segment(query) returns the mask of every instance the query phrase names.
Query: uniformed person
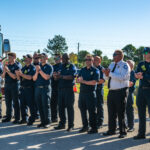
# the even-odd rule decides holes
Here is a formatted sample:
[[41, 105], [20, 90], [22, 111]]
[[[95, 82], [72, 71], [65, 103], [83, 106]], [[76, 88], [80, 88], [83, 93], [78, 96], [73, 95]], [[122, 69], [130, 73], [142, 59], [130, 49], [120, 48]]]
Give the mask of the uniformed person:
[[128, 129], [127, 132], [131, 132], [134, 131], [134, 110], [133, 106], [134, 102], [134, 98], [135, 84], [136, 83], [135, 72], [133, 69], [134, 69], [134, 63], [135, 65], [134, 61], [130, 60], [125, 61], [129, 64], [131, 71], [130, 75], [129, 90], [129, 94], [127, 100], [126, 112], [127, 118], [127, 125]]
[[66, 119], [65, 108], [67, 108], [68, 120], [68, 127], [67, 131], [72, 131], [72, 130], [74, 126], [74, 97], [73, 86], [75, 82], [74, 78], [75, 78], [76, 73], [76, 69], [75, 65], [74, 65], [69, 62], [69, 58], [68, 54], [64, 53], [62, 57], [62, 64], [61, 69], [59, 73], [55, 73], [54, 77], [55, 79], [59, 79], [58, 92], [58, 101], [59, 113], [60, 121], [57, 127], [55, 127], [56, 130], [63, 129], [65, 129]]
[[[51, 101], [50, 107], [51, 105], [51, 121], [53, 122], [57, 122], [58, 120], [58, 115], [57, 117], [58, 111], [58, 82], [59, 80], [53, 78], [55, 77], [52, 77], [52, 92], [51, 99], [50, 103]], [[62, 64], [61, 63], [61, 55], [59, 54], [55, 54], [55, 59], [54, 57], [55, 63], [55, 65], [53, 65], [53, 74], [60, 72], [60, 68]]]
[[145, 137], [146, 127], [146, 106], [148, 106], [148, 110], [150, 115], [150, 47], [145, 47], [144, 50], [143, 54], [144, 54], [145, 61], [141, 61], [138, 65], [136, 70], [135, 77], [140, 80], [138, 91], [136, 102], [138, 110], [139, 122], [139, 127], [138, 134], [134, 137], [135, 141], [137, 139], [143, 139], [147, 137]]
[[40, 65], [36, 65], [36, 72], [34, 76], [33, 75], [33, 79], [35, 82], [35, 99], [38, 106], [38, 108], [40, 115], [41, 123], [36, 127], [42, 127], [46, 128], [50, 127], [50, 106], [51, 88], [51, 79], [53, 71], [53, 70], [52, 66], [47, 63], [48, 59], [48, 58], [47, 54], [43, 53], [41, 55], [41, 63]]
[[99, 56], [95, 56], [94, 59], [94, 66], [99, 70], [100, 74], [100, 79], [97, 83], [96, 96], [97, 94], [97, 124], [98, 128], [101, 128], [103, 124], [104, 118], [104, 114], [103, 103], [104, 103], [103, 101], [104, 91], [103, 89], [105, 80], [104, 79], [102, 70], [103, 68], [101, 65], [101, 58]]
[[[17, 76], [19, 76], [21, 81], [20, 94], [20, 101], [21, 115], [22, 121], [21, 119], [20, 124], [28, 123], [26, 124], [28, 125], [32, 125], [35, 120], [35, 114], [34, 97], [34, 88], [33, 75], [34, 75], [36, 71], [35, 67], [31, 64], [32, 62], [32, 56], [30, 54], [26, 54], [28, 55], [24, 56], [25, 65], [21, 70], [17, 71], [16, 72]], [[30, 115], [29, 119], [27, 119], [28, 115], [27, 113], [28, 113], [27, 109], [26, 109], [27, 107], [28, 106], [30, 111]]]
[[[39, 53], [36, 53], [36, 51], [33, 55], [33, 64], [34, 66], [39, 65], [40, 65], [40, 57]], [[39, 113], [37, 104], [35, 100], [35, 96], [34, 99], [35, 107], [34, 105], [35, 109], [36, 115], [36, 119], [39, 119]], [[34, 91], [35, 93], [35, 88]], [[34, 93], [34, 95], [35, 95], [35, 94]]]
[[4, 79], [5, 77], [5, 94], [6, 110], [6, 118], [3, 119], [2, 122], [7, 122], [11, 121], [12, 115], [12, 100], [13, 102], [14, 109], [15, 121], [14, 119], [13, 123], [19, 123], [20, 117], [20, 112], [18, 96], [19, 92], [19, 86], [16, 73], [15, 72], [15, 71], [20, 69], [18, 65], [15, 61], [16, 61], [16, 54], [12, 52], [8, 53], [8, 65], [6, 65], [4, 66], [4, 70], [2, 76]]
[[40, 65], [40, 54], [38, 53], [34, 53], [33, 56], [33, 65], [36, 66], [36, 65]]
[[[100, 74], [98, 69], [94, 67], [93, 66], [93, 62], [94, 60], [92, 55], [87, 55], [85, 58], [86, 67], [82, 68], [79, 73], [78, 77], [77, 82], [80, 83], [80, 87], [79, 102], [79, 107], [81, 114], [82, 122], [83, 126], [81, 130], [79, 131], [80, 133], [84, 132], [88, 132], [90, 134], [96, 133], [98, 132], [97, 127], [97, 123], [96, 106], [97, 102], [96, 93], [96, 88], [97, 82], [98, 82], [100, 78]], [[87, 115], [87, 110], [89, 114], [89, 121], [91, 129], [89, 130], [88, 120]]]
[[108, 108], [108, 129], [107, 133], [102, 134], [106, 136], [115, 134], [116, 130], [116, 119], [118, 115], [119, 127], [119, 129], [120, 133], [119, 138], [123, 138], [127, 135], [125, 123], [125, 114], [126, 104], [128, 93], [129, 82], [130, 76], [130, 69], [129, 65], [125, 62], [123, 61], [123, 57], [124, 55], [122, 50], [116, 50], [113, 55], [114, 62], [113, 62], [109, 65], [109, 69], [107, 69], [103, 70], [103, 71], [108, 78], [109, 76], [108, 85], [109, 90], [107, 102]]

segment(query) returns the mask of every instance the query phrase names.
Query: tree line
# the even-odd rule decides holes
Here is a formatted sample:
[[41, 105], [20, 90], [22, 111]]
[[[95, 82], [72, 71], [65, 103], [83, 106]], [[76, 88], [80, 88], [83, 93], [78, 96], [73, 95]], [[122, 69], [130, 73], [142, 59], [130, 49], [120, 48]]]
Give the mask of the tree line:
[[[52, 39], [48, 39], [48, 43], [46, 48], [43, 49], [44, 52], [51, 55], [51, 57], [49, 59], [50, 63], [54, 64], [54, 55], [60, 53], [58, 54], [62, 54], [68, 51], [68, 47], [66, 41], [66, 40], [63, 36], [59, 35], [55, 35]], [[124, 60], [130, 59], [134, 61], [135, 61], [136, 66], [140, 61], [144, 60], [143, 59], [143, 57], [142, 53], [144, 49], [144, 46], [137, 48], [131, 44], [129, 44], [122, 48], [122, 49], [124, 52]], [[70, 56], [70, 61], [75, 64], [78, 68], [81, 68], [84, 64], [84, 59], [87, 54], [89, 54], [91, 53], [86, 50], [81, 50], [77, 53], [75, 53], [73, 52], [69, 54]], [[108, 58], [108, 56], [104, 55], [103, 57], [103, 51], [99, 49], [94, 49], [91, 54], [95, 56], [100, 56], [102, 59], [102, 66], [106, 68], [111, 63], [112, 59]], [[40, 52], [39, 48], [36, 52], [40, 53]]]

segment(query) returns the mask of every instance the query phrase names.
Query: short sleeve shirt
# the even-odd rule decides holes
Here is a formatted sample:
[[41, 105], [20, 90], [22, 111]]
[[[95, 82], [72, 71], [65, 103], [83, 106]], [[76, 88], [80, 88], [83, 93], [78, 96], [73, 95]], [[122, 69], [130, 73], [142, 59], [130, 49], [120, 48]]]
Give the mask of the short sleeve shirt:
[[[32, 65], [27, 66], [25, 65], [21, 70], [23, 74], [33, 76], [35, 74], [36, 70], [34, 66]], [[21, 86], [26, 87], [30, 87], [34, 86], [33, 78], [32, 80], [28, 80], [21, 77]]]
[[[6, 73], [5, 78], [5, 83], [8, 84], [17, 83], [18, 80], [16, 79], [11, 78], [8, 74], [9, 73]], [[8, 65], [8, 69], [9, 69], [11, 73], [15, 74], [15, 71], [20, 69], [17, 63], [15, 63], [11, 65], [11, 64]]]
[[[84, 79], [82, 80], [89, 81], [93, 81], [91, 80], [99, 81], [100, 77], [100, 74], [98, 69], [92, 66], [88, 69], [87, 68], [87, 67], [82, 68], [79, 73], [78, 77], [82, 77]], [[81, 83], [80, 88], [80, 92], [92, 92], [96, 90], [97, 86], [98, 85], [86, 85]]]
[[[62, 64], [60, 70], [60, 74], [64, 76], [71, 75], [71, 76], [75, 77], [77, 70], [74, 64], [68, 63], [70, 64]], [[68, 80], [62, 79], [59, 80], [59, 84], [58, 87], [61, 88], [72, 88], [75, 83], [74, 77], [73, 79], [72, 80]]]
[[[39, 73], [37, 79], [35, 82], [35, 86], [47, 86], [51, 85], [51, 79], [47, 80], [45, 80]], [[40, 63], [41, 70], [46, 74], [52, 76], [53, 70], [52, 66], [48, 64], [45, 64], [43, 67]]]

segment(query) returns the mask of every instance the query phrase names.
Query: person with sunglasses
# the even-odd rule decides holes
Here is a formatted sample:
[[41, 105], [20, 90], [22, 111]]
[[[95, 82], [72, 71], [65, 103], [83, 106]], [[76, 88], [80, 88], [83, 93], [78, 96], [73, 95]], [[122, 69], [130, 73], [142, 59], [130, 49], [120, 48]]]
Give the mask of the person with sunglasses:
[[[79, 131], [79, 133], [88, 132], [88, 134], [93, 134], [98, 132], [97, 125], [96, 105], [97, 104], [96, 89], [98, 80], [99, 82], [100, 77], [100, 73], [98, 69], [93, 66], [94, 59], [92, 55], [88, 54], [85, 58], [85, 64], [86, 66], [81, 69], [78, 76], [77, 81], [77, 83], [80, 83], [80, 87], [79, 102], [79, 107], [81, 114], [82, 122], [83, 126]], [[89, 120], [88, 122], [87, 114], [87, 110], [89, 114]], [[89, 123], [91, 128], [89, 131]]]
[[116, 120], [118, 116], [119, 126], [119, 134], [120, 132], [119, 138], [123, 138], [127, 135], [125, 121], [125, 117], [126, 103], [128, 94], [128, 90], [130, 77], [130, 70], [131, 72], [129, 65], [125, 62], [123, 61], [124, 55], [122, 50], [116, 50], [113, 55], [113, 60], [115, 61], [110, 64], [108, 69], [104, 69], [103, 71], [108, 78], [108, 85], [109, 91], [107, 99], [108, 113], [108, 131], [102, 134], [105, 136], [113, 135], [116, 134]]
[[61, 60], [62, 62], [61, 58], [61, 54], [55, 54], [54, 61], [55, 59], [55, 65], [53, 65], [53, 75], [51, 80], [52, 82], [52, 92], [50, 104], [51, 108], [51, 121], [53, 122], [57, 122], [58, 120], [58, 111], [57, 113], [58, 109], [58, 84], [59, 80], [55, 79], [54, 77], [59, 71], [60, 73], [61, 65], [62, 65]]
[[[26, 54], [28, 55], [23, 56], [25, 64], [25, 66], [20, 70], [16, 71], [17, 76], [20, 78], [20, 100], [21, 116], [21, 120], [19, 124], [23, 124], [32, 125], [35, 120], [35, 115], [34, 98], [34, 88], [33, 75], [35, 74], [36, 70], [34, 66], [33, 64], [32, 66], [32, 56], [30, 54]], [[28, 106], [30, 111], [30, 116], [28, 120], [27, 116], [28, 118], [27, 109], [27, 108]]]
[[40, 115], [41, 123], [38, 125], [37, 126], [38, 128], [42, 127], [46, 128], [50, 127], [50, 106], [51, 88], [51, 78], [53, 73], [53, 69], [51, 65], [48, 64], [48, 57], [46, 53], [43, 53], [40, 55], [41, 63], [40, 65], [36, 65], [36, 72], [34, 76], [33, 75], [33, 79], [35, 82], [35, 100], [37, 104]]
[[139, 85], [137, 97], [136, 102], [138, 110], [139, 122], [139, 127], [138, 134], [135, 136], [134, 137], [135, 140], [141, 139], [145, 139], [146, 138], [145, 134], [146, 130], [146, 106], [148, 106], [148, 111], [150, 115], [150, 47], [145, 47], [143, 52], [144, 58], [145, 60], [140, 62], [137, 67], [136, 71], [135, 72], [135, 77], [140, 80]]

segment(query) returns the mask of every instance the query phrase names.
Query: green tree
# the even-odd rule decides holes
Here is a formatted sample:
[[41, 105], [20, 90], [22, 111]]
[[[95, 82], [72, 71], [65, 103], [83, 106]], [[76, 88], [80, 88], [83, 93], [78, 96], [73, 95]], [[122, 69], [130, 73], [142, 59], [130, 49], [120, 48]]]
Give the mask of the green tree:
[[79, 50], [78, 57], [78, 61], [79, 63], [83, 63], [84, 61], [85, 56], [88, 54], [89, 54], [89, 52], [85, 50], [81, 50], [80, 52]]
[[135, 52], [134, 59], [135, 63], [137, 64], [141, 61], [143, 60], [143, 55], [144, 47], [142, 46], [138, 48], [138, 50], [137, 48]]
[[132, 44], [129, 44], [127, 45], [122, 49], [124, 53], [124, 60], [130, 59], [134, 59], [134, 57], [136, 49]]
[[107, 57], [108, 56], [103, 56], [102, 61], [101, 63], [104, 68], [108, 68], [108, 67], [112, 60]]
[[102, 56], [102, 51], [97, 49], [96, 49], [92, 52], [94, 56]]
[[57, 53], [61, 53], [61, 54], [67, 51], [68, 50], [68, 46], [67, 45], [66, 40], [63, 36], [59, 35], [55, 35], [53, 39], [50, 39], [48, 40], [47, 49], [42, 50], [47, 53], [51, 53], [49, 54], [53, 55]]

